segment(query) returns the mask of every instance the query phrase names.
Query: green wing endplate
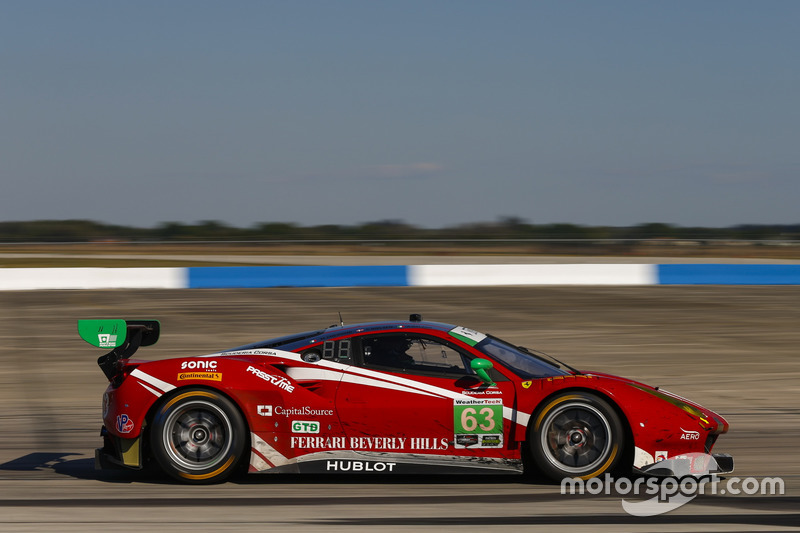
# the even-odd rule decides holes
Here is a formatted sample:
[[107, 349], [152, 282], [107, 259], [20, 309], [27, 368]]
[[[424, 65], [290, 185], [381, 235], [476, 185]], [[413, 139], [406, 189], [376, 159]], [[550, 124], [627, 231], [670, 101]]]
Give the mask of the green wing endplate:
[[78, 320], [78, 331], [81, 338], [95, 347], [113, 349], [123, 346], [126, 342], [141, 334], [141, 339], [137, 346], [148, 346], [156, 343], [160, 333], [160, 323], [156, 320], [88, 319], [86, 320]]
[[156, 320], [92, 319], [94, 320], [78, 320], [78, 330], [81, 338], [93, 346], [110, 349], [108, 353], [99, 357], [97, 361], [98, 365], [109, 380], [115, 380], [119, 372], [118, 362], [130, 358], [140, 346], [148, 346], [156, 343], [160, 333], [160, 323]]

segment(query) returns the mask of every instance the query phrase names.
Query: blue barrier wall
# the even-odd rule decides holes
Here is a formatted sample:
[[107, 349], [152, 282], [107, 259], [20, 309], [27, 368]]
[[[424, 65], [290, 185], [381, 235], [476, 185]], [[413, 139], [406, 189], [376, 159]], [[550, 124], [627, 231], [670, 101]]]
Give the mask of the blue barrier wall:
[[766, 265], [744, 264], [667, 264], [658, 266], [658, 284], [665, 285], [685, 284], [690, 285], [795, 285], [800, 284], [800, 265]]
[[273, 266], [270, 267], [188, 267], [188, 288], [243, 288], [266, 287], [315, 287], [408, 286], [407, 266]]
[[151, 288], [156, 289], [207, 288], [308, 287], [499, 286], [565, 285], [800, 285], [800, 264], [566, 264], [492, 265], [341, 266], [194, 267], [156, 268], [0, 268], [0, 290], [121, 289]]

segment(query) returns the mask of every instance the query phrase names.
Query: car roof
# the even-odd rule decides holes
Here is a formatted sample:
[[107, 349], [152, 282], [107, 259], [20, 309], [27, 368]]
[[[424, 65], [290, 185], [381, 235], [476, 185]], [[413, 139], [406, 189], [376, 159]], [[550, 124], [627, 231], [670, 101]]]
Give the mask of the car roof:
[[413, 329], [425, 329], [446, 332], [451, 330], [456, 326], [449, 324], [417, 320], [407, 320], [405, 321], [389, 321], [369, 322], [345, 325], [333, 325], [321, 330], [312, 330], [270, 339], [230, 349], [235, 350], [260, 349], [267, 348], [280, 348], [288, 350], [314, 342], [324, 341], [329, 339], [348, 336], [367, 331], [379, 331]]

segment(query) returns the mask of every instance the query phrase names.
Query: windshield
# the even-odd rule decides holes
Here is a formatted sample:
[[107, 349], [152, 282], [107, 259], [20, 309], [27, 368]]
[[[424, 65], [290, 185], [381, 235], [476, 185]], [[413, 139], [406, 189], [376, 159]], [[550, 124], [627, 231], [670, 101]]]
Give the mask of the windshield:
[[486, 336], [475, 348], [501, 363], [522, 378], [538, 378], [565, 375], [571, 374], [561, 369], [554, 364], [533, 354], [527, 353], [508, 343], [492, 336]]

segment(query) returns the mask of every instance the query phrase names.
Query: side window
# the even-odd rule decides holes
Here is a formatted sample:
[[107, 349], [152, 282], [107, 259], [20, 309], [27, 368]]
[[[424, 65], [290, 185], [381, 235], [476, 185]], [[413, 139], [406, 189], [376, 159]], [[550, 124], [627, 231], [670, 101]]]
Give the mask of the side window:
[[433, 375], [462, 376], [473, 373], [469, 366], [469, 358], [452, 347], [437, 340], [400, 334], [383, 335], [362, 337], [361, 342], [364, 367], [399, 372]]
[[313, 363], [323, 359], [347, 364], [351, 364], [351, 339], [342, 339], [337, 341], [325, 341], [320, 345], [316, 345], [311, 348], [304, 350], [301, 355], [302, 361]]

